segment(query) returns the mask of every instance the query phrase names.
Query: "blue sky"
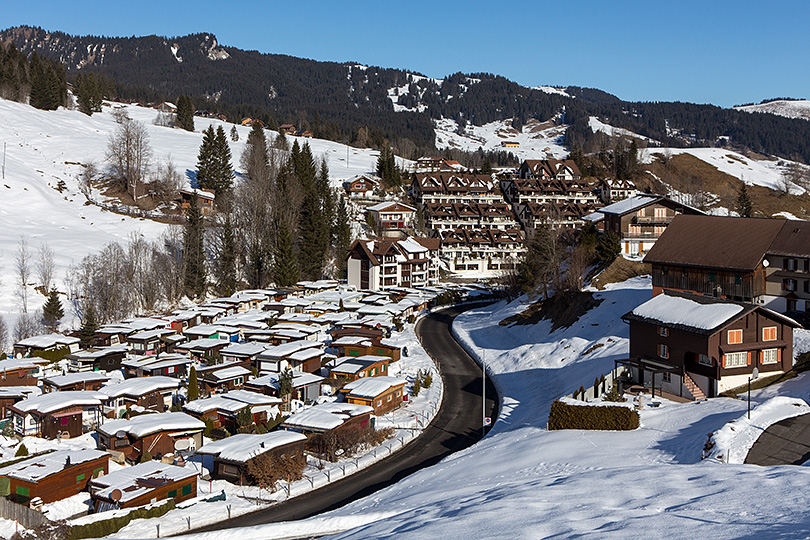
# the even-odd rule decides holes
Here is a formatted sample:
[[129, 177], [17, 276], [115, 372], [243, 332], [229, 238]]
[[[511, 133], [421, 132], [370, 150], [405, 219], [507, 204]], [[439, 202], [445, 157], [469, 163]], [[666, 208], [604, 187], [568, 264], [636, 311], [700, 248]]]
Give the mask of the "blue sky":
[[0, 12], [0, 28], [25, 24], [79, 35], [136, 36], [154, 34], [168, 37], [211, 31], [223, 45], [321, 60], [348, 61], [413, 70], [438, 78], [458, 71], [497, 73], [524, 85], [582, 86], [599, 88], [627, 100], [697, 102], [727, 106], [781, 96], [810, 98], [810, 70], [806, 68], [810, 54], [810, 1], [638, 1], [634, 0], [552, 1], [437, 1], [383, 2], [361, 1], [223, 1], [103, 3], [78, 0], [70, 2], [5, 2]]

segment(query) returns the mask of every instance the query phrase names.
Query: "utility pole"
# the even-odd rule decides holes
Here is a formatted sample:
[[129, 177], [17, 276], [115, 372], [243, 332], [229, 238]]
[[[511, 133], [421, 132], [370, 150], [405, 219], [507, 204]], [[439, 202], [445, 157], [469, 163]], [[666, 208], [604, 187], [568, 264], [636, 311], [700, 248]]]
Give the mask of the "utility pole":
[[486, 428], [486, 368], [485, 351], [486, 350], [482, 349], [482, 437], [485, 436]]

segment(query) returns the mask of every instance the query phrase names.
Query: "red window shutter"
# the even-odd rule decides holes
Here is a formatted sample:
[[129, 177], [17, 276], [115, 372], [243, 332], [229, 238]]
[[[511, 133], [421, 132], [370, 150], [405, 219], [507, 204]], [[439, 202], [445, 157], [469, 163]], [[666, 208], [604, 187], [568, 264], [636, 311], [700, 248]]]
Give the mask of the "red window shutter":
[[782, 360], [782, 349], [780, 348], [781, 349], [777, 349], [777, 359], [780, 364]]
[[726, 354], [722, 355], [722, 367], [725, 368], [726, 366]]
[[751, 352], [747, 352], [747, 365], [751, 365]]

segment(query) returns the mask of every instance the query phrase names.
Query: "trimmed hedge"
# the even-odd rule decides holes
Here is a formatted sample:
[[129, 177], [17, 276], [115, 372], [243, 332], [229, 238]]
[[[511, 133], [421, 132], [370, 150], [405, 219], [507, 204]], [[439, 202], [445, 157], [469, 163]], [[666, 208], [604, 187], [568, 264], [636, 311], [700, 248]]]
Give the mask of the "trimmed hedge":
[[609, 430], [613, 431], [632, 430], [639, 428], [639, 416], [636, 411], [627, 407], [611, 406], [570, 405], [561, 401], [556, 401], [552, 404], [549, 416], [548, 430], [572, 429], [591, 430]]
[[75, 525], [70, 528], [69, 540], [80, 540], [88, 538], [100, 538], [115, 533], [135, 519], [142, 519], [160, 517], [176, 507], [174, 499], [170, 499], [166, 504], [150, 508], [138, 508], [125, 515], [81, 525]]

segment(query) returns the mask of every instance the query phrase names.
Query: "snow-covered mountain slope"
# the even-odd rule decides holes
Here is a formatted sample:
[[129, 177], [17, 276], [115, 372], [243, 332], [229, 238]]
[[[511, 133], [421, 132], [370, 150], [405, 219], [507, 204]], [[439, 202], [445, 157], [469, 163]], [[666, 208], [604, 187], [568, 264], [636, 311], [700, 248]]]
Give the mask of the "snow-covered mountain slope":
[[[117, 127], [111, 111], [115, 107], [125, 107], [130, 117], [145, 124], [153, 153], [152, 162], [159, 163], [170, 157], [178, 171], [187, 178], [196, 168], [197, 156], [202, 138], [201, 132], [211, 124], [220, 125], [229, 133], [232, 125], [215, 120], [195, 118], [195, 133], [154, 125], [157, 110], [134, 105], [106, 104], [101, 112], [90, 117], [73, 110], [43, 111], [18, 103], [0, 99], [0, 139], [5, 149], [5, 175], [0, 181], [0, 308], [0, 314], [16, 313], [14, 256], [21, 235], [25, 236], [34, 256], [41, 243], [47, 243], [55, 255], [57, 286], [63, 290], [62, 280], [68, 267], [110, 242], [125, 243], [132, 233], [154, 240], [169, 226], [157, 222], [119, 215], [89, 204], [79, 190], [79, 178], [88, 162], [103, 168], [108, 139]], [[326, 158], [333, 186], [339, 187], [343, 179], [374, 170], [378, 153], [369, 149], [357, 149], [329, 141], [314, 139], [299, 139], [299, 145], [308, 142], [316, 159]], [[238, 126], [239, 142], [229, 142], [236, 168], [250, 128]], [[37, 309], [46, 298], [32, 293], [30, 309]], [[62, 192], [56, 191], [60, 181], [65, 183]], [[267, 131], [268, 139], [274, 135]]]
[[[648, 163], [653, 159], [665, 153], [672, 155], [683, 154], [689, 154], [698, 158], [715, 167], [720, 171], [739, 179], [749, 185], [757, 185], [779, 191], [782, 175], [790, 165], [797, 165], [804, 168], [809, 168], [805, 165], [785, 160], [755, 160], [733, 151], [720, 148], [649, 148], [644, 150], [641, 160]], [[806, 191], [804, 187], [792, 183], [791, 188], [791, 194], [800, 194]]]
[[[639, 429], [630, 432], [546, 431], [546, 423], [551, 402], [612, 369], [616, 359], [627, 358], [628, 328], [619, 317], [651, 297], [650, 278], [636, 278], [595, 294], [603, 302], [569, 328], [551, 332], [548, 320], [532, 326], [498, 326], [500, 321], [526, 307], [519, 302], [503, 303], [461, 314], [453, 326], [475, 355], [485, 355], [488, 370], [500, 392], [502, 408], [494, 427], [484, 440], [371, 496], [321, 516], [293, 524], [270, 525], [191, 536], [197, 540], [246, 540], [290, 537], [291, 526], [304, 535], [346, 529], [336, 538], [464, 538], [510, 539], [521, 538], [595, 538], [646, 539], [663, 530], [669, 538], [692, 538], [697, 534], [708, 534], [715, 538], [806, 537], [810, 532], [810, 518], [805, 511], [810, 497], [806, 487], [810, 477], [810, 468], [727, 465], [700, 459], [707, 435], [745, 414], [745, 401], [725, 398], [681, 404], [658, 399], [653, 407], [647, 394]], [[805, 398], [810, 387], [810, 373], [783, 385], [784, 395]], [[774, 387], [751, 393], [754, 408], [773, 396]], [[359, 525], [360, 515], [369, 521]]]
[[762, 112], [769, 113], [790, 118], [797, 118], [810, 120], [810, 101], [806, 100], [776, 100], [760, 104], [735, 107], [738, 110], [749, 112]]
[[[453, 119], [443, 119], [435, 122], [436, 138], [436, 145], [438, 149], [453, 148], [469, 151], [477, 151], [479, 147], [485, 150], [506, 151], [513, 153], [520, 159], [536, 159], [553, 158], [560, 159], [568, 155], [568, 150], [562, 145], [566, 127], [552, 122], [541, 122], [530, 119], [519, 131], [512, 127], [511, 120], [494, 122], [481, 126], [467, 125], [462, 134], [458, 133], [458, 125]], [[503, 147], [504, 142], [516, 143], [520, 146]]]
[[596, 117], [589, 117], [589, 126], [594, 133], [601, 132], [605, 133], [611, 137], [622, 137], [633, 138], [657, 145], [657, 141], [623, 128], [617, 128], [603, 122]]

